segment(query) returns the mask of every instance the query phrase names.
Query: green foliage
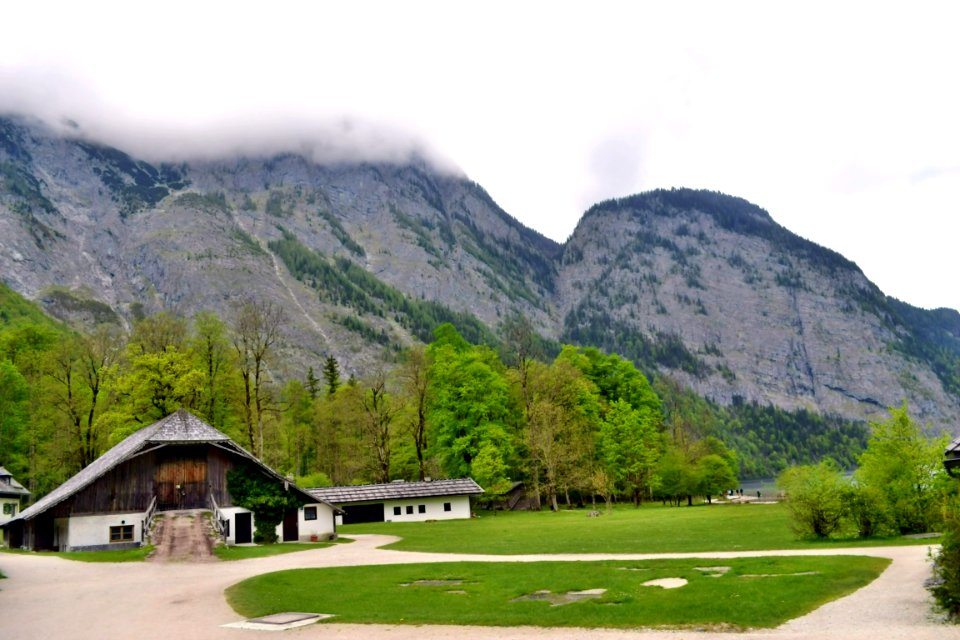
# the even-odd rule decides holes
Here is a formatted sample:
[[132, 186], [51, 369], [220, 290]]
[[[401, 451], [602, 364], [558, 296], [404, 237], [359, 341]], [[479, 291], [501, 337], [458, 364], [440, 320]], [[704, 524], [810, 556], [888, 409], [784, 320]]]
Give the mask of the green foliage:
[[[427, 411], [435, 436], [434, 452], [447, 476], [454, 478], [473, 476], [473, 462], [479, 457], [483, 464], [483, 471], [488, 475], [487, 482], [500, 487], [506, 470], [505, 462], [512, 453], [512, 439], [508, 433], [508, 427], [516, 410], [513, 397], [498, 358], [488, 347], [478, 346], [457, 350], [448, 339], [431, 345], [429, 352], [431, 360], [430, 375], [434, 385]], [[453, 328], [447, 327], [444, 332], [448, 332]]]
[[941, 517], [941, 506], [947, 479], [942, 463], [942, 456], [947, 443], [946, 437], [930, 440], [923, 434], [918, 424], [910, 418], [907, 405], [903, 404], [900, 408], [891, 409], [889, 420], [871, 424], [872, 433], [865, 450], [860, 459], [860, 465], [855, 475], [858, 483], [882, 493], [888, 514], [894, 527], [902, 534], [928, 532], [939, 526]]
[[26, 381], [17, 368], [10, 360], [4, 359], [0, 361], [0, 465], [5, 467], [16, 476], [22, 477], [27, 468], [27, 457], [29, 445], [27, 430], [29, 387]]
[[[348, 259], [338, 258], [332, 261], [319, 252], [309, 249], [291, 234], [284, 230], [283, 239], [269, 242], [269, 248], [277, 254], [295, 277], [318, 292], [321, 300], [348, 307], [362, 315], [368, 314], [384, 318], [391, 317], [421, 341], [429, 342], [436, 326], [447, 322], [456, 324], [468, 339], [476, 343], [494, 344], [496, 340], [488, 328], [471, 314], [456, 312], [436, 302], [412, 299], [374, 276]], [[344, 321], [344, 325], [357, 332], [364, 332], [364, 327], [356, 322]], [[368, 328], [371, 338], [385, 344], [390, 338], [380, 338], [380, 333]]]
[[843, 477], [837, 465], [828, 459], [816, 465], [807, 465], [792, 467], [783, 472], [779, 477], [777, 483], [787, 494], [787, 504], [791, 514], [794, 531], [799, 535], [811, 535], [817, 538], [827, 538], [841, 527], [846, 509], [844, 500], [848, 493], [849, 483]]
[[955, 495], [945, 508], [943, 534], [940, 550], [934, 555], [933, 578], [929, 584], [929, 589], [940, 608], [955, 622], [960, 620], [960, 502]]
[[121, 319], [111, 306], [98, 300], [83, 297], [78, 292], [58, 287], [54, 287], [44, 292], [44, 300], [47, 304], [68, 315], [81, 314], [90, 320], [94, 325], [109, 324], [121, 325]]
[[645, 371], [652, 372], [662, 367], [683, 371], [698, 378], [704, 378], [711, 374], [712, 368], [702, 359], [689, 350], [678, 336], [662, 332], [649, 336], [624, 323], [598, 311], [592, 302], [584, 301], [570, 311], [564, 319], [562, 338], [565, 342], [580, 345], [591, 345], [608, 352], [618, 353], [634, 362]]
[[235, 505], [251, 510], [254, 514], [255, 527], [254, 542], [272, 544], [277, 542], [276, 528], [283, 520], [286, 513], [292, 509], [296, 509], [301, 505], [301, 501], [289, 491], [285, 489], [282, 482], [266, 475], [260, 470], [250, 465], [242, 465], [227, 471], [227, 487]]
[[161, 164], [158, 168], [144, 161], [135, 160], [126, 154], [114, 148], [83, 141], [73, 141], [77, 146], [87, 154], [92, 161], [94, 171], [109, 190], [112, 198], [119, 205], [121, 217], [126, 217], [143, 209], [154, 206], [173, 191], [185, 188], [188, 184], [181, 168], [171, 165]]
[[186, 192], [179, 195], [174, 199], [174, 204], [189, 208], [197, 209], [211, 213], [219, 212], [224, 213], [230, 212], [232, 208], [227, 201], [225, 193], [221, 191], [209, 193]]
[[353, 240], [336, 217], [326, 210], [319, 210], [318, 215], [327, 222], [333, 234], [341, 243], [345, 248], [358, 257], [365, 257], [366, 253], [362, 246]]
[[811, 464], [830, 456], [841, 468], [853, 468], [866, 444], [868, 428], [862, 423], [854, 422], [835, 416], [817, 414], [805, 409], [787, 410], [774, 406], [736, 401], [733, 405], [726, 407], [715, 407], [711, 410], [715, 418], [714, 434], [738, 452], [740, 461], [740, 476], [746, 478], [774, 477], [793, 464]]

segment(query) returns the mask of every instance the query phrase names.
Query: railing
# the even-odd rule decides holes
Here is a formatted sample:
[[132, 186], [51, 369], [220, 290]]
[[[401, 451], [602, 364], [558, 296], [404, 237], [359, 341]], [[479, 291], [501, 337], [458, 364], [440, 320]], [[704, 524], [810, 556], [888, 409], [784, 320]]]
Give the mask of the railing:
[[229, 518], [225, 517], [221, 511], [215, 498], [211, 490], [208, 494], [211, 505], [211, 509], [213, 513], [213, 518], [214, 526], [221, 539], [225, 542], [228, 536], [229, 528]]
[[156, 494], [152, 499], [149, 505], [144, 519], [141, 524], [141, 544], [145, 542], [147, 533], [152, 525], [152, 521], [156, 512], [157, 504]]

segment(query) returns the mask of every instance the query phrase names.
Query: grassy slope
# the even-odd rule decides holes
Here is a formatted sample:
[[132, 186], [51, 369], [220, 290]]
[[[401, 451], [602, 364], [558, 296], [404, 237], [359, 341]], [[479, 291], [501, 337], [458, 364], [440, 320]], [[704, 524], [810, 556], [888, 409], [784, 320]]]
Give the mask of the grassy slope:
[[[294, 570], [261, 575], [228, 588], [227, 598], [239, 613], [249, 617], [284, 611], [309, 611], [335, 614], [335, 622], [398, 624], [445, 624], [505, 626], [654, 627], [704, 627], [728, 630], [756, 627], [774, 627], [868, 584], [888, 565], [890, 560], [864, 557], [783, 557], [725, 560], [726, 573], [704, 571], [696, 567], [719, 565], [716, 561], [691, 560], [513, 563], [451, 563]], [[600, 598], [558, 606], [542, 601], [515, 601], [519, 598], [545, 589], [555, 594], [595, 588], [607, 589]], [[648, 580], [679, 577], [688, 580], [688, 585], [676, 589], [642, 586]], [[422, 580], [463, 581], [457, 584], [415, 585]]]
[[403, 539], [389, 548], [424, 551], [496, 554], [559, 553], [652, 553], [843, 547], [900, 544], [930, 544], [930, 540], [911, 540], [899, 538], [865, 540], [854, 538], [820, 541], [799, 539], [791, 532], [789, 515], [784, 504], [746, 504], [685, 507], [665, 507], [658, 505], [646, 505], [638, 509], [630, 506], [619, 507], [598, 517], [590, 518], [585, 510], [551, 512], [479, 512], [479, 518], [425, 523], [385, 523], [343, 526], [340, 531], [345, 534], [379, 533], [399, 536]]

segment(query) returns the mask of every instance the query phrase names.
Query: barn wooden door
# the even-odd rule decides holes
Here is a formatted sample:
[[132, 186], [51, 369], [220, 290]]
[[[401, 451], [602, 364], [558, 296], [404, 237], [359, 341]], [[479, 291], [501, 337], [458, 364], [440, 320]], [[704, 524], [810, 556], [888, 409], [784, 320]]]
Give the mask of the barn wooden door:
[[207, 471], [206, 456], [198, 452], [194, 455], [188, 452], [165, 455], [159, 459], [156, 469], [155, 483], [159, 510], [173, 510], [207, 508]]

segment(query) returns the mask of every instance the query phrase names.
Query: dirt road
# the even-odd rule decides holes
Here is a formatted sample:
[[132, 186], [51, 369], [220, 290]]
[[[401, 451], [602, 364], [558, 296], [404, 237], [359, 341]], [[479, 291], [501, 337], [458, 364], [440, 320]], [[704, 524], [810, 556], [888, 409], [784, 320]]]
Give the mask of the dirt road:
[[223, 589], [249, 576], [287, 568], [435, 562], [456, 560], [528, 562], [542, 560], [638, 559], [669, 557], [729, 558], [738, 556], [855, 554], [888, 557], [894, 562], [875, 582], [853, 594], [773, 630], [740, 634], [610, 630], [320, 624], [283, 632], [281, 637], [296, 640], [335, 638], [342, 640], [430, 640], [444, 638], [487, 640], [584, 638], [590, 640], [642, 640], [688, 638], [699, 640], [729, 640], [733, 637], [755, 640], [807, 640], [829, 638], [848, 640], [960, 640], [960, 627], [944, 626], [931, 610], [931, 601], [922, 581], [930, 574], [926, 546], [749, 553], [547, 555], [507, 556], [474, 556], [391, 551], [376, 548], [392, 540], [385, 536], [359, 536], [355, 543], [273, 557], [235, 562], [93, 564], [32, 555], [0, 554], [0, 568], [10, 579], [0, 581], [0, 640], [68, 639], [235, 639], [266, 637], [276, 640], [278, 632], [227, 629], [220, 626], [240, 619], [225, 602]]

